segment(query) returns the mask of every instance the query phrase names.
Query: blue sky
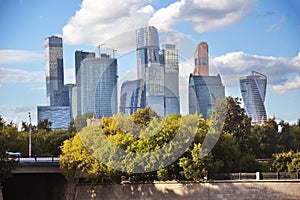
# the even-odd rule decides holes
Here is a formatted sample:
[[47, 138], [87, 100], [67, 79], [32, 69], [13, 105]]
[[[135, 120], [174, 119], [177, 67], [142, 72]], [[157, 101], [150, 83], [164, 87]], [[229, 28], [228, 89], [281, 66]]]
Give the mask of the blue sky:
[[[46, 37], [53, 35], [61, 35], [64, 40], [64, 51], [65, 83], [74, 83], [74, 50], [81, 50], [94, 51], [96, 45], [106, 41], [113, 37], [125, 38], [123, 34], [142, 26], [152, 25], [156, 26], [161, 34], [168, 34], [171, 28], [174, 32], [183, 34], [185, 44], [191, 44], [179, 49], [188, 52], [193, 52], [196, 44], [203, 41], [209, 44], [210, 65], [214, 73], [220, 73], [226, 88], [226, 96], [240, 97], [238, 77], [250, 74], [253, 69], [265, 74], [268, 78], [267, 96], [265, 101], [268, 116], [294, 123], [300, 118], [300, 18], [300, 2], [296, 0], [135, 0], [70, 0], [66, 1], [52, 0], [0, 0], [0, 31], [0, 114], [8, 121], [12, 120], [18, 124], [22, 121], [28, 121], [28, 112], [32, 113], [33, 122], [36, 122], [36, 105], [46, 105], [44, 50], [43, 45]], [[183, 58], [180, 63], [182, 112], [187, 113], [187, 75], [192, 72], [191, 59], [193, 55], [188, 56], [182, 52]], [[130, 53], [121, 50], [129, 39], [120, 44], [117, 54], [119, 58], [119, 74], [122, 80], [126, 79], [125, 73], [129, 71], [134, 72], [135, 66], [134, 53]]]

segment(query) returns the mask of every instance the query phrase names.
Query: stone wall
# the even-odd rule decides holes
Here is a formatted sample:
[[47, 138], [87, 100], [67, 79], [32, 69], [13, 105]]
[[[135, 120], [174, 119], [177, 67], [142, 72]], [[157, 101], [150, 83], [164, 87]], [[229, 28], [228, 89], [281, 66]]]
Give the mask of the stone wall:
[[288, 199], [300, 199], [300, 181], [215, 181], [211, 182], [200, 183], [190, 182], [183, 183], [171, 182], [162, 182], [142, 184], [99, 185], [92, 187], [88, 185], [77, 185], [75, 193], [75, 200], [98, 199], [118, 199], [122, 200], [137, 199], [180, 199], [188, 200], [203, 199], [269, 199], [277, 200]]

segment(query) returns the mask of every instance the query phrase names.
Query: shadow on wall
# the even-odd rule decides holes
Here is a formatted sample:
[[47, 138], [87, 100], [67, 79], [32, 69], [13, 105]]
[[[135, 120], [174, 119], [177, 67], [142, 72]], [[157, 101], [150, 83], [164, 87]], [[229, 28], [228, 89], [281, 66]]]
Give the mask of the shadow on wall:
[[76, 200], [95, 199], [129, 199], [151, 199], [155, 200], [160, 199], [182, 199], [186, 200], [203, 199], [279, 199], [300, 199], [300, 182], [294, 181], [272, 181], [220, 181], [218, 182], [208, 182], [204, 183], [188, 182], [183, 182], [179, 183], [175, 182], [164, 182], [139, 184], [141, 183], [134, 184], [112, 185], [96, 185], [92, 187], [88, 185], [78, 185], [76, 189]]

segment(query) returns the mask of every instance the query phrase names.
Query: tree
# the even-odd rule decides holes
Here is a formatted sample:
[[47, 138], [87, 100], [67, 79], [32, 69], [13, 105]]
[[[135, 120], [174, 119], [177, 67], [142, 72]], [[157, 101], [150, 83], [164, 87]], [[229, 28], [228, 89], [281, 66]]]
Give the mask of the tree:
[[287, 163], [288, 171], [291, 172], [297, 171], [298, 173], [300, 170], [300, 152], [298, 152], [294, 154], [292, 158], [292, 161], [289, 163]]
[[131, 115], [133, 122], [140, 126], [147, 126], [153, 118], [158, 118], [158, 116], [156, 112], [154, 111], [149, 107], [146, 108], [137, 110], [136, 112]]
[[221, 163], [221, 165], [218, 171], [217, 172], [225, 173], [234, 172], [238, 172], [239, 170], [237, 166], [238, 161], [242, 154], [238, 144], [236, 138], [232, 136], [233, 135], [227, 133], [223, 133], [215, 146], [212, 151], [213, 156], [215, 162]]
[[293, 124], [290, 128], [290, 133], [293, 137], [294, 138], [292, 142], [291, 143], [291, 149], [293, 149], [293, 150], [298, 152], [299, 150], [300, 152], [300, 119], [298, 119], [297, 123]]
[[290, 152], [285, 152], [274, 154], [273, 153], [272, 164], [272, 170], [274, 170], [278, 172], [287, 172], [288, 170], [288, 164], [292, 162], [293, 157], [294, 153], [293, 151], [288, 151]]
[[255, 125], [252, 127], [251, 134], [256, 140], [257, 141], [256, 145], [252, 147], [253, 151], [257, 158], [271, 158], [272, 154], [275, 153], [280, 152], [282, 148], [280, 144], [279, 143], [279, 139], [280, 137], [278, 133], [278, 127], [277, 123], [274, 118], [272, 119], [268, 119], [266, 123], [261, 125]]
[[5, 124], [6, 122], [2, 116], [0, 114], [0, 130], [4, 129], [5, 128]]
[[51, 131], [52, 122], [47, 119], [43, 119], [45, 120], [42, 120], [38, 123], [37, 128], [39, 130], [45, 130], [47, 132]]
[[179, 166], [183, 169], [181, 173], [185, 176], [186, 179], [191, 180], [199, 181], [199, 180], [203, 179], [208, 176], [208, 172], [211, 170], [213, 171], [217, 171], [219, 169], [212, 169], [213, 167], [217, 168], [220, 166], [219, 165], [213, 162], [213, 158], [212, 154], [210, 154], [202, 158], [199, 157], [199, 156], [201, 152], [201, 144], [194, 144], [192, 149], [187, 151], [189, 153], [185, 156], [179, 159]]
[[72, 127], [70, 127], [71, 130], [75, 130], [74, 129], [75, 126], [75, 128], [77, 131], [77, 132], [81, 131], [81, 129], [87, 126], [87, 121], [85, 120], [95, 117], [95, 114], [93, 112], [89, 112], [82, 115], [78, 115], [75, 119], [72, 120], [71, 125], [74, 124], [74, 126], [74, 127]]
[[243, 172], [248, 173], [253, 172], [251, 173], [258, 172], [260, 170], [260, 166], [258, 162], [255, 160], [255, 156], [253, 155], [244, 155], [240, 157], [236, 165], [237, 167], [237, 171], [239, 172]]
[[15, 135], [17, 131], [16, 127], [14, 126], [6, 126], [4, 119], [0, 116], [0, 164], [0, 187], [2, 182], [6, 179], [11, 176], [11, 171], [17, 167], [19, 163], [15, 160], [8, 157], [7, 151], [14, 150], [14, 148], [16, 148], [13, 137], [10, 137], [10, 133]]

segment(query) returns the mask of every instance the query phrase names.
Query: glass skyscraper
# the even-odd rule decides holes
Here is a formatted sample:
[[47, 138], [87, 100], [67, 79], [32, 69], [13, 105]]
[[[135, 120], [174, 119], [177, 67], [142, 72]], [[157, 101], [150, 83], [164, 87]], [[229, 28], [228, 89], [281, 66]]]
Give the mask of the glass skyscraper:
[[146, 106], [145, 85], [143, 80], [139, 79], [140, 80], [127, 81], [122, 84], [120, 98], [120, 107], [119, 112], [122, 112], [126, 114], [133, 114], [138, 109], [147, 107]]
[[198, 114], [202, 114], [203, 118], [206, 119], [209, 117], [209, 113], [213, 108], [216, 102], [217, 101], [221, 99], [225, 98], [225, 88], [223, 84], [222, 83], [220, 75], [214, 76], [195, 76], [191, 74], [190, 73], [189, 84], [189, 113], [192, 114], [196, 113]]
[[47, 105], [52, 106], [61, 106], [66, 103], [65, 102], [64, 98], [66, 98], [67, 94], [64, 94], [63, 90], [64, 84], [64, 79], [63, 56], [63, 49], [62, 38], [56, 36], [52, 36], [45, 39], [44, 48], [45, 48], [46, 70], [46, 79], [47, 101]]
[[84, 59], [81, 63], [80, 71], [81, 77], [81, 108], [82, 114], [89, 112], [94, 112], [97, 118], [103, 117], [108, 117], [116, 113], [117, 113], [117, 59], [111, 58], [105, 54], [101, 54], [101, 57], [93, 58], [88, 58]]
[[252, 118], [252, 124], [260, 124], [264, 123], [265, 120], [267, 120], [267, 116], [265, 107], [264, 102], [266, 94], [267, 81], [267, 77], [264, 75], [258, 72], [254, 71], [251, 72], [253, 73], [249, 76], [243, 77], [240, 78], [240, 87], [243, 100], [246, 111], [248, 116]]
[[77, 115], [81, 115], [82, 114], [81, 109], [81, 77], [80, 70], [81, 62], [86, 58], [95, 58], [95, 53], [93, 52], [87, 52], [80, 50], [82, 51], [75, 51], [75, 72], [76, 82], [76, 86], [73, 87], [73, 89], [72, 94], [73, 92], [72, 101], [72, 117], [75, 118], [76, 118]]
[[159, 39], [157, 29], [153, 26], [149, 26], [141, 28], [136, 31], [137, 50], [137, 69], [138, 79], [142, 79], [145, 83], [146, 95], [146, 105], [152, 108], [158, 115], [163, 116], [164, 114], [164, 67], [160, 64], [159, 47]]
[[62, 37], [52, 36], [45, 39], [44, 46], [45, 50], [46, 80], [47, 102], [47, 106], [38, 106], [37, 108], [38, 122], [47, 118], [52, 124], [51, 129], [67, 129], [69, 125], [71, 117], [71, 99], [73, 84], [64, 85], [64, 78], [63, 55], [63, 48]]
[[205, 42], [200, 42], [202, 43], [198, 44], [196, 50], [194, 54], [195, 66], [193, 74], [195, 76], [208, 76], [209, 74], [209, 66], [208, 49], [208, 44]]
[[136, 31], [137, 57], [138, 77], [138, 79], [146, 80], [146, 69], [154, 64], [159, 64], [159, 40], [158, 33], [157, 29], [153, 26], [147, 26], [149, 27], [144, 27], [139, 29]]
[[180, 114], [179, 88], [179, 65], [178, 50], [174, 44], [164, 44], [161, 51], [160, 58], [160, 62], [164, 67], [164, 101], [165, 115], [172, 114], [177, 113], [175, 114]]
[[202, 114], [203, 118], [206, 119], [209, 117], [209, 113], [213, 108], [216, 102], [221, 99], [225, 98], [225, 87], [222, 82], [220, 75], [214, 76], [209, 76], [208, 50], [208, 46], [206, 42], [201, 42], [197, 47], [194, 54], [195, 62], [195, 66], [193, 74], [190, 74], [189, 81], [189, 113], [192, 114], [196, 113], [198, 114]]

